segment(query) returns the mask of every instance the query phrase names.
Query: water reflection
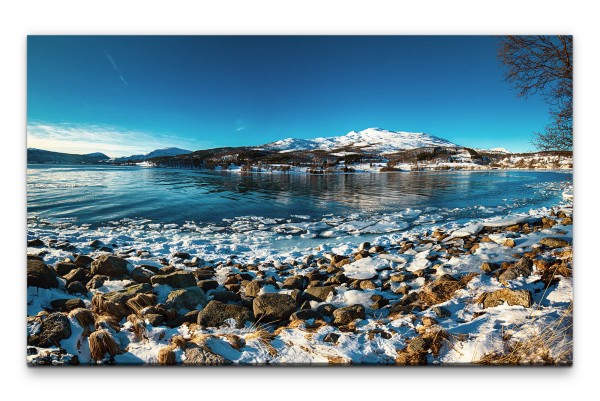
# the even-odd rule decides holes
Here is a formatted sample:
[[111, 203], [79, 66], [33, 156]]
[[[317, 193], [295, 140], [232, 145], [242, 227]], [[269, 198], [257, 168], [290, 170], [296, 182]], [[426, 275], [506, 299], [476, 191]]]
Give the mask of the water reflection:
[[83, 223], [97, 223], [128, 217], [143, 217], [165, 222], [181, 223], [187, 220], [211, 222], [244, 215], [256, 215], [268, 217], [288, 217], [292, 215], [309, 215], [315, 218], [328, 214], [341, 215], [360, 212], [389, 212], [411, 208], [443, 207], [448, 208], [465, 208], [474, 206], [493, 207], [503, 204], [542, 206], [559, 196], [548, 184], [573, 180], [571, 174], [562, 172], [495, 171], [477, 172], [436, 172], [326, 175], [233, 173], [195, 170], [100, 166], [73, 167], [69, 166], [28, 166], [28, 212], [48, 217], [74, 217]]

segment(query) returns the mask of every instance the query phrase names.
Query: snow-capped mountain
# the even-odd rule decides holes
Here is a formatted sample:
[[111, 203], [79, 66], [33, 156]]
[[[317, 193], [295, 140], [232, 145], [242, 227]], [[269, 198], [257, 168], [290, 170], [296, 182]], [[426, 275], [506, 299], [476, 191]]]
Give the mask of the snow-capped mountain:
[[306, 139], [288, 138], [274, 142], [261, 146], [261, 148], [271, 150], [277, 150], [284, 152], [303, 150], [323, 150], [332, 151], [337, 149], [350, 148], [360, 149], [360, 151], [378, 153], [391, 153], [402, 150], [436, 146], [453, 147], [457, 147], [458, 145], [443, 139], [424, 133], [399, 132], [386, 130], [378, 128], [369, 128], [358, 132], [352, 131], [343, 136], [323, 137], [312, 139]]
[[137, 161], [141, 161], [150, 159], [158, 157], [171, 156], [175, 156], [192, 153], [192, 151], [173, 147], [168, 148], [158, 149], [153, 151], [146, 154], [135, 155], [116, 158], [112, 160], [118, 162]]

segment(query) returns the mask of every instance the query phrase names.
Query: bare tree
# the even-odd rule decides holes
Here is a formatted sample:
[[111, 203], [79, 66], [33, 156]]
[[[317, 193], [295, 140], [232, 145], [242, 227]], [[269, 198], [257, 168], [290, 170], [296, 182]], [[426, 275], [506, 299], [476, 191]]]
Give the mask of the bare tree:
[[526, 98], [534, 94], [540, 94], [550, 106], [550, 113], [552, 120], [543, 133], [536, 132], [533, 142], [536, 147], [542, 150], [572, 150], [573, 90], [573, 36], [549, 36], [537, 35], [535, 36], [508, 36], [502, 37], [498, 54], [501, 61], [506, 67], [505, 78], [510, 83], [518, 90], [518, 96]]

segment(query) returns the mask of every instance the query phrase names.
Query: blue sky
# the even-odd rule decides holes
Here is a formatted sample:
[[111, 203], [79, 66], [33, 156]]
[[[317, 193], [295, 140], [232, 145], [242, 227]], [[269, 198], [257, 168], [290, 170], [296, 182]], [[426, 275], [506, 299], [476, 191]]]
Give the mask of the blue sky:
[[512, 151], [534, 150], [530, 142], [533, 132], [543, 130], [549, 119], [546, 105], [537, 96], [524, 100], [503, 80], [502, 67], [496, 57], [498, 38], [491, 36], [446, 36], [336, 37], [300, 36], [296, 37], [122, 36], [29, 36], [28, 41], [28, 146], [73, 153], [103, 152], [111, 156], [146, 152], [158, 148], [175, 146], [193, 150], [225, 146], [258, 145], [288, 137], [307, 138], [342, 135], [370, 127], [401, 131], [424, 132], [467, 146], [480, 148], [505, 147]]

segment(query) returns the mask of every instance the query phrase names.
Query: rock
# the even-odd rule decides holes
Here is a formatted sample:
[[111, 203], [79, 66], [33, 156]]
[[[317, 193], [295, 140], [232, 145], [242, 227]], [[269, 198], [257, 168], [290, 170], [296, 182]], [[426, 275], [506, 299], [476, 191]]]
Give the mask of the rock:
[[85, 268], [89, 266], [94, 260], [94, 259], [86, 255], [80, 255], [78, 256], [77, 256], [74, 263], [79, 267]]
[[145, 284], [137, 284], [120, 291], [114, 291], [104, 294], [98, 294], [93, 296], [92, 301], [92, 309], [98, 314], [107, 313], [114, 316], [119, 319], [127, 316], [134, 311], [131, 307], [127, 305], [127, 301], [140, 293], [150, 292], [152, 288], [149, 284], [143, 283]]
[[109, 280], [109, 276], [99, 275], [95, 275], [90, 279], [86, 285], [87, 290], [96, 289], [103, 286], [105, 281]]
[[526, 277], [530, 276], [533, 270], [533, 263], [530, 259], [523, 257], [513, 265], [500, 274], [499, 281], [505, 284], [510, 280], [514, 280], [521, 276]]
[[170, 274], [162, 275], [155, 275], [151, 277], [151, 282], [153, 285], [157, 284], [164, 285], [168, 285], [174, 288], [183, 288], [192, 287], [196, 286], [196, 280], [193, 274], [189, 272], [183, 271], [176, 271]]
[[267, 293], [258, 296], [253, 302], [253, 311], [257, 320], [263, 323], [271, 323], [284, 321], [288, 320], [292, 313], [296, 312], [296, 301], [290, 296], [285, 294]]
[[358, 247], [358, 252], [367, 251], [370, 247], [371, 249], [371, 244], [368, 242], [362, 242]]
[[59, 284], [55, 271], [42, 262], [38, 260], [32, 259], [27, 259], [27, 287], [35, 287], [47, 289], [53, 288], [57, 288]]
[[327, 333], [329, 334], [325, 335], [322, 341], [324, 342], [337, 343], [340, 337], [340, 335], [335, 333]]
[[233, 363], [231, 361], [221, 356], [210, 351], [204, 347], [198, 346], [194, 344], [192, 345], [188, 345], [185, 350], [185, 358], [183, 362], [184, 365], [203, 366], [230, 365]]
[[307, 288], [304, 292], [304, 298], [310, 301], [325, 302], [331, 293], [335, 293], [335, 290], [333, 286], [322, 286], [320, 287], [315, 287]]
[[571, 217], [566, 217], [562, 219], [561, 222], [562, 225], [572, 225], [573, 223], [573, 221]]
[[91, 263], [91, 273], [94, 275], [99, 274], [108, 276], [112, 278], [122, 277], [128, 274], [128, 268], [127, 270], [128, 262], [124, 259], [110, 255], [101, 255], [95, 260]]
[[185, 259], [189, 259], [191, 255], [189, 253], [185, 252], [176, 252], [172, 254], [172, 257], [175, 258]]
[[505, 302], [512, 306], [515, 305], [520, 305], [529, 308], [532, 304], [532, 295], [530, 291], [526, 290], [514, 290], [506, 288], [504, 289], [498, 290], [492, 293], [485, 293], [478, 299], [482, 304], [484, 309], [489, 307], [493, 307], [501, 305]]
[[144, 317], [148, 322], [150, 324], [154, 327], [160, 326], [164, 324], [164, 317], [160, 314], [148, 314], [144, 315]]
[[42, 240], [38, 239], [34, 239], [32, 240], [28, 240], [27, 243], [27, 247], [40, 247], [44, 246], [44, 242]]
[[437, 307], [433, 307], [432, 310], [436, 315], [439, 318], [444, 318], [449, 317], [451, 316], [451, 312], [447, 309], [443, 307], [439, 306], [435, 306]]
[[335, 325], [346, 325], [352, 322], [357, 319], [365, 319], [365, 309], [363, 305], [359, 304], [354, 305], [345, 307], [337, 309], [332, 313], [334, 318], [333, 323]]
[[437, 322], [434, 318], [433, 318], [429, 316], [425, 316], [421, 318], [423, 326], [428, 327], [430, 327], [438, 323]]
[[206, 305], [203, 310], [199, 312], [197, 319], [197, 324], [203, 327], [219, 327], [225, 325], [228, 319], [234, 319], [236, 328], [243, 328], [246, 321], [254, 322], [254, 317], [251, 310], [242, 306], [236, 305], [226, 304], [213, 300]]
[[509, 238], [504, 241], [504, 246], [512, 248], [516, 246], [514, 239], [510, 238]]
[[309, 309], [305, 309], [292, 314], [290, 318], [292, 321], [296, 320], [323, 319], [323, 315], [317, 311], [315, 310]]
[[321, 304], [323, 305], [319, 305], [316, 310], [320, 313], [325, 316], [332, 316], [334, 311], [337, 309], [336, 307], [330, 304]]
[[77, 267], [78, 266], [73, 263], [67, 262], [59, 262], [55, 264], [55, 269], [58, 275], [63, 276], [67, 275], [69, 272], [77, 268]]
[[377, 288], [377, 287], [373, 282], [368, 280], [363, 280], [365, 281], [360, 281], [359, 288], [362, 290], [372, 290]]
[[198, 281], [197, 286], [203, 290], [205, 292], [218, 288], [219, 284], [216, 280], [202, 280]]
[[76, 281], [83, 282], [87, 282], [88, 276], [87, 272], [83, 269], [81, 268], [77, 268], [72, 270], [67, 274], [62, 277], [66, 280], [67, 285], [68, 284], [69, 284]]
[[[45, 350], [39, 353], [31, 354], [36, 356], [32, 358], [28, 358], [28, 364], [32, 366], [76, 366], [80, 363], [77, 355], [68, 354], [64, 349], [60, 348], [56, 349]], [[35, 347], [28, 347], [28, 356], [30, 349], [35, 349]]]
[[245, 290], [245, 295], [248, 297], [253, 297], [253, 298], [258, 296], [262, 285], [262, 281], [260, 280], [254, 280], [252, 281], [246, 285]]
[[67, 299], [57, 299], [50, 302], [51, 307], [54, 309], [58, 309], [63, 312], [68, 312], [75, 309], [80, 308], [85, 308], [85, 304], [81, 299], [77, 298], [71, 298]]
[[370, 307], [371, 309], [375, 309], [376, 310], [381, 309], [389, 304], [389, 300], [380, 295], [373, 295], [372, 294], [371, 299], [373, 302]]
[[380, 245], [374, 245], [376, 246], [372, 246], [369, 250], [369, 253], [373, 254], [381, 252], [384, 250], [384, 247]]
[[303, 290], [304, 288], [304, 277], [300, 276], [294, 276], [292, 277], [288, 277], [288, 278], [284, 280], [282, 288], [287, 289], [294, 289]]
[[70, 294], [87, 294], [88, 291], [86, 287], [82, 282], [78, 281], [73, 281], [67, 285], [67, 292]]
[[409, 352], [418, 353], [426, 353], [428, 350], [431, 344], [431, 340], [430, 339], [419, 336], [412, 339], [409, 344], [408, 347]]
[[60, 346], [60, 341], [69, 338], [71, 335], [71, 327], [68, 319], [64, 314], [57, 312], [49, 315], [42, 319], [39, 331], [38, 333], [34, 334], [28, 338], [28, 345], [46, 348], [54, 346]]
[[414, 278], [414, 275], [410, 272], [404, 272], [406, 273], [402, 273], [390, 276], [390, 281], [395, 282], [405, 282]]
[[497, 263], [485, 262], [483, 262], [480, 268], [483, 272], [490, 273], [496, 270], [500, 267]]
[[547, 237], [540, 240], [539, 243], [549, 248], [560, 248], [565, 247], [570, 245], [570, 243], [564, 239], [551, 237]]
[[131, 271], [130, 276], [133, 280], [139, 283], [146, 283], [151, 284], [151, 278], [154, 274], [154, 273], [144, 269], [140, 267], [136, 267]]
[[199, 304], [203, 308], [207, 303], [207, 299], [205, 294], [203, 290], [198, 287], [191, 287], [191, 288], [175, 290], [170, 292], [168, 296], [166, 301], [166, 305], [173, 308], [177, 310], [183, 308], [191, 310], [197, 309]]
[[224, 303], [237, 302], [239, 302], [241, 299], [240, 295], [236, 293], [230, 291], [224, 290], [220, 291], [215, 291], [212, 295], [214, 300]]
[[200, 311], [198, 310], [193, 310], [191, 311], [184, 314], [185, 315], [178, 316], [175, 318], [166, 322], [165, 325], [171, 328], [179, 327], [180, 326], [186, 323], [191, 324], [189, 323], [193, 323], [197, 321], [197, 317]]

